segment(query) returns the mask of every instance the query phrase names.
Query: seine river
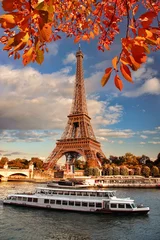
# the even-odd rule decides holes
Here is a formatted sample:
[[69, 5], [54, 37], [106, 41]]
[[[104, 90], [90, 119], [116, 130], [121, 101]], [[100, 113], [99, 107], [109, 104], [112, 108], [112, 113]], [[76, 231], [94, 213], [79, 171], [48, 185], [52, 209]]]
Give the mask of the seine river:
[[[47, 209], [38, 209], [18, 207], [0, 205], [0, 240], [160, 240], [160, 189], [117, 189], [117, 196], [124, 197], [130, 197], [135, 199], [137, 203], [142, 203], [147, 206], [149, 206], [151, 210], [149, 216], [124, 216], [102, 215], [91, 214], [49, 210]], [[4, 198], [7, 194], [16, 192], [33, 191], [36, 186], [41, 184], [26, 183], [8, 182], [6, 183], [0, 182], [0, 198]]]

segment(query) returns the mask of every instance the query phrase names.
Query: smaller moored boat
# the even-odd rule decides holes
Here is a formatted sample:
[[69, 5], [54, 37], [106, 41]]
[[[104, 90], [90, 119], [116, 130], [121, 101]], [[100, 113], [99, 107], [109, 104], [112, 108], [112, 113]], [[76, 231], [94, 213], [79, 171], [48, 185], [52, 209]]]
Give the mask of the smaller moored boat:
[[112, 213], [117, 214], [121, 213], [122, 214], [146, 214], [150, 211], [149, 207], [145, 207], [142, 205], [136, 206], [133, 199], [127, 198], [119, 198], [115, 196], [116, 191], [106, 190], [96, 190], [82, 189], [50, 188], [38, 187], [34, 193], [30, 194], [25, 193], [19, 194], [10, 194], [5, 200], [4, 198], [3, 204], [15, 205], [29, 207], [47, 208], [59, 210], [77, 211], [84, 212], [104, 213], [105, 214]]

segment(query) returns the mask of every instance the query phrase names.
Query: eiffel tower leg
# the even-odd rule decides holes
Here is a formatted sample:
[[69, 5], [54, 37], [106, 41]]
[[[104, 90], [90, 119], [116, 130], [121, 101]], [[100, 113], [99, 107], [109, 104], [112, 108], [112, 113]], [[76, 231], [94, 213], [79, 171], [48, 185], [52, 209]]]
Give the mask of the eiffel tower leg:
[[56, 148], [52, 151], [50, 155], [47, 159], [47, 163], [48, 163], [47, 165], [47, 169], [52, 168], [56, 165], [57, 161], [61, 158], [63, 154], [62, 151], [62, 147], [58, 146], [56, 146]]

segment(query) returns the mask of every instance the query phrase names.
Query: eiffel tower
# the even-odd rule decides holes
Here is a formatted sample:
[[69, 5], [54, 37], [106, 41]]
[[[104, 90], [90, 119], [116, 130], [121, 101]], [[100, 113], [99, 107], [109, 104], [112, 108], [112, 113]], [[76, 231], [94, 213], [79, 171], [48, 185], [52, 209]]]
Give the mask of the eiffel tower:
[[71, 112], [68, 116], [68, 122], [60, 140], [57, 141], [55, 149], [51, 153], [47, 160], [47, 169], [53, 168], [61, 157], [65, 155], [66, 157], [66, 161], [68, 165], [73, 165], [75, 160], [82, 156], [86, 160], [88, 168], [95, 167], [101, 167], [101, 159], [106, 157], [105, 156], [101, 149], [100, 143], [96, 139], [95, 135], [90, 122], [91, 118], [88, 115], [87, 105], [86, 101], [84, 81], [83, 72], [83, 54], [79, 45], [79, 48], [76, 54], [77, 62], [76, 71], [76, 75], [74, 91], [74, 96], [72, 104]]

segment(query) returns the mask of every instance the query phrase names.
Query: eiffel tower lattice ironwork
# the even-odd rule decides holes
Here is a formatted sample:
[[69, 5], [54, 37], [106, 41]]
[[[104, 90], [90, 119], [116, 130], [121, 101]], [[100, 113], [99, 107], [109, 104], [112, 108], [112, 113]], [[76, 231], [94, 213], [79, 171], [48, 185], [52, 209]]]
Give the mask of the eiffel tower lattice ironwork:
[[86, 160], [88, 167], [101, 167], [101, 159], [106, 157], [105, 156], [101, 149], [100, 143], [96, 139], [95, 135], [90, 122], [91, 119], [88, 114], [85, 91], [83, 72], [83, 54], [79, 45], [79, 49], [76, 54], [77, 61], [76, 72], [76, 77], [74, 91], [74, 96], [71, 111], [68, 117], [68, 122], [61, 139], [57, 141], [55, 149], [51, 153], [47, 160], [47, 169], [52, 168], [56, 165], [57, 161], [64, 155], [66, 156], [66, 162], [72, 164], [77, 159], [81, 156]]

